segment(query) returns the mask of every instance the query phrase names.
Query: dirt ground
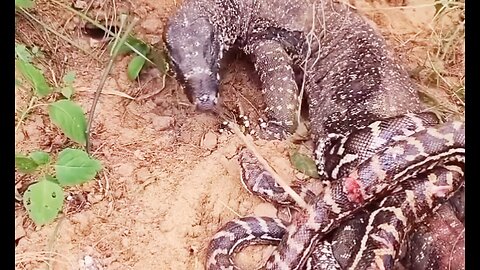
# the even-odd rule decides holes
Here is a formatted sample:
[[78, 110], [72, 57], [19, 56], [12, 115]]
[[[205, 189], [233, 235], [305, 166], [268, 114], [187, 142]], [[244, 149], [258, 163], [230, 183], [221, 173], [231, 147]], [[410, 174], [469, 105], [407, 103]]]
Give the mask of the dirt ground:
[[[103, 170], [96, 179], [81, 186], [68, 189], [64, 213], [50, 225], [36, 227], [28, 217], [22, 205], [18, 202], [15, 209], [16, 227], [16, 269], [27, 269], [59, 269], [203, 269], [205, 250], [211, 236], [226, 222], [237, 217], [255, 214], [275, 215], [275, 209], [245, 191], [239, 180], [239, 167], [235, 156], [242, 143], [235, 135], [217, 132], [221, 121], [217, 116], [195, 112], [183, 92], [174, 79], [168, 77], [162, 90], [162, 77], [151, 76], [151, 80], [132, 82], [127, 79], [126, 70], [129, 56], [116, 61], [97, 106], [92, 136], [92, 155], [102, 162]], [[368, 17], [377, 24], [397, 55], [413, 73], [426, 62], [428, 53], [435, 45], [435, 36], [432, 31], [439, 31], [432, 22], [435, 11], [432, 0], [410, 0], [404, 9], [382, 0], [362, 1], [350, 1]], [[262, 104], [258, 84], [250, 64], [239, 56], [231, 55], [225, 65], [221, 88], [223, 105], [232, 111], [239, 107], [253, 120], [258, 119]], [[55, 60], [53, 66], [76, 71], [77, 77], [74, 83], [76, 91], [74, 98], [88, 112], [102, 73], [108, 61], [107, 52], [96, 58], [66, 46], [51, 53]], [[50, 124], [46, 112], [40, 108], [27, 117], [16, 136], [16, 151], [26, 153], [38, 148], [55, 154], [69, 144], [57, 129]], [[135, 34], [152, 45], [161, 39], [165, 21], [179, 4], [172, 0], [132, 0], [118, 2], [119, 7], [140, 18]], [[292, 146], [286, 142], [257, 140], [257, 144], [261, 152], [285, 179], [303, 178], [290, 165], [287, 152]], [[429, 80], [423, 71], [415, 77], [424, 88], [433, 90], [444, 108], [457, 108], [444, 88], [462, 84], [463, 62], [459, 60], [454, 63], [443, 63], [443, 68], [448, 71], [439, 87], [425, 86]], [[64, 9], [58, 9], [63, 12], [55, 15], [64, 31], [70, 31], [76, 42], [92, 51], [98, 45], [76, 29], [74, 16]], [[22, 109], [28, 104], [28, 94], [16, 89], [16, 109]], [[29, 31], [17, 24], [18, 39], [23, 42]], [[271, 250], [256, 248], [257, 258], [266, 257]], [[455, 49], [458, 60], [463, 58], [463, 43]], [[19, 186], [28, 182], [18, 173], [16, 181]], [[246, 252], [239, 260], [249, 260], [252, 253]], [[116, 90], [137, 98], [132, 100], [122, 96]], [[48, 12], [38, 12], [45, 20], [49, 21]], [[35, 44], [47, 50], [49, 44]]]

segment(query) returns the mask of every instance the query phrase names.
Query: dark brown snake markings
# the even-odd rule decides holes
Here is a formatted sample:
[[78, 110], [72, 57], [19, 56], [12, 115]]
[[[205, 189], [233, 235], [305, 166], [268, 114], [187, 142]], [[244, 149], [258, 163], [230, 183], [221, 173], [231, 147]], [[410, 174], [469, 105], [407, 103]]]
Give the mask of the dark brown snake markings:
[[[456, 163], [464, 161], [464, 150], [461, 146], [464, 142], [464, 124], [459, 122], [451, 122], [438, 127], [425, 129], [424, 131], [397, 141], [391, 146], [371, 157], [350, 174], [331, 186], [319, 197], [312, 202], [312, 216], [307, 216], [309, 220], [294, 230], [302, 232], [302, 237], [293, 237], [289, 244], [301, 239], [316, 247], [312, 250], [331, 249], [326, 242], [318, 244], [311, 239], [321, 238], [320, 232], [326, 233], [343, 219], [377, 196], [373, 194], [388, 194], [388, 190], [393, 191], [378, 204], [378, 209], [372, 212], [368, 217], [367, 225], [354, 256], [347, 257], [343, 264], [335, 265], [335, 261], [330, 258], [317, 258], [311, 263], [312, 257], [305, 258], [306, 269], [372, 269], [391, 269], [403, 238], [413, 223], [421, 221], [430, 213], [453, 194], [463, 184], [463, 168]], [[286, 224], [276, 219], [251, 217], [230, 222], [215, 235], [207, 251], [210, 265], [233, 265], [232, 254], [249, 242], [256, 242], [278, 244], [285, 233]], [[273, 179], [268, 177], [249, 151], [243, 151], [240, 156], [246, 186], [253, 192], [272, 202], [287, 203], [278, 186], [272, 189], [277, 191], [268, 195], [265, 187], [276, 185]], [[384, 185], [384, 190], [377, 188], [390, 181], [398, 181], [401, 185]], [[287, 265], [283, 269], [298, 269], [293, 265]], [[308, 244], [302, 242], [296, 244], [301, 247]], [[253, 186], [261, 181], [263, 186]], [[429, 143], [424, 146], [421, 140]], [[375, 168], [381, 164], [385, 164], [380, 168]], [[265, 234], [269, 231], [275, 232], [271, 234]], [[420, 157], [426, 158], [420, 162]], [[411, 175], [417, 175], [412, 180]], [[320, 266], [322, 262], [327, 266]]]
[[[464, 123], [455, 121], [439, 124], [434, 114], [426, 113], [417, 96], [415, 86], [401, 66], [397, 64], [387, 48], [383, 39], [363, 18], [346, 6], [331, 0], [306, 1], [297, 0], [186, 0], [169, 22], [166, 37], [167, 46], [177, 77], [184, 87], [188, 98], [201, 110], [212, 110], [218, 102], [218, 93], [220, 60], [230, 47], [241, 48], [251, 59], [259, 75], [267, 107], [266, 112], [269, 119], [264, 136], [282, 138], [295, 129], [298, 104], [299, 83], [303, 85], [307, 96], [311, 133], [316, 145], [315, 155], [320, 174], [328, 180], [322, 194], [316, 195], [299, 187], [309, 202], [309, 209], [297, 212], [289, 226], [278, 219], [249, 217], [227, 223], [213, 238], [207, 250], [206, 269], [237, 269], [232, 260], [234, 253], [253, 242], [270, 243], [279, 245], [265, 265], [266, 269], [391, 269], [398, 258], [400, 245], [413, 224], [422, 220], [450, 197], [463, 184], [464, 148]], [[276, 204], [292, 204], [287, 196], [262, 169], [257, 167], [249, 154], [243, 151], [240, 156], [245, 184], [249, 190]], [[339, 226], [343, 228], [334, 233], [332, 242], [325, 241], [330, 232]], [[297, 81], [298, 75], [303, 75], [301, 82]]]

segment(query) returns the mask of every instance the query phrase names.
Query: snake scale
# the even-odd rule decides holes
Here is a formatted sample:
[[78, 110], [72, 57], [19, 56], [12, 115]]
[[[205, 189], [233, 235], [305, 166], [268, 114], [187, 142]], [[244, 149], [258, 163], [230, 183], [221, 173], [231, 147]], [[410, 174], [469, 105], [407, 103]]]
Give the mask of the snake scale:
[[[414, 223], [422, 220], [434, 211], [463, 185], [465, 127], [463, 122], [453, 121], [442, 123], [431, 113], [426, 112], [419, 100], [414, 83], [388, 50], [384, 40], [371, 23], [344, 4], [329, 0], [186, 0], [169, 22], [166, 34], [166, 43], [173, 68], [189, 99], [200, 110], [212, 110], [217, 106], [219, 98], [220, 62], [225, 52], [232, 48], [238, 48], [250, 57], [259, 76], [266, 105], [267, 123], [264, 135], [282, 139], [293, 132], [297, 125], [296, 113], [301, 101], [300, 90], [304, 90], [307, 100], [311, 134], [315, 144], [315, 156], [320, 175], [328, 180], [322, 193], [309, 197], [309, 208], [296, 213], [289, 225], [277, 219], [249, 217], [227, 223], [213, 238], [207, 250], [206, 269], [236, 269], [232, 257], [241, 248], [254, 242], [273, 243], [278, 246], [265, 265], [265, 269], [392, 269], [398, 257], [401, 244]], [[259, 176], [243, 179], [247, 188], [274, 202], [286, 200], [281, 189], [259, 168]], [[343, 226], [344, 230], [337, 234], [338, 241], [325, 241], [334, 229]], [[356, 239], [350, 247], [344, 245], [349, 236]]]

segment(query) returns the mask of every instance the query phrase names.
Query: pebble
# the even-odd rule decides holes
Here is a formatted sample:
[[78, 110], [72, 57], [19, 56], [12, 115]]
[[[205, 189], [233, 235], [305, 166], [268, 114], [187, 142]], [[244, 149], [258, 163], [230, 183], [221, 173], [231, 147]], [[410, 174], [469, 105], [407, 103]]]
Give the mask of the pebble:
[[133, 154], [134, 156], [140, 160], [145, 160], [145, 153], [139, 149], [138, 149], [134, 151]]
[[201, 145], [204, 149], [210, 150], [214, 150], [216, 148], [217, 144], [217, 139], [218, 139], [216, 134], [210, 131], [204, 135]]
[[148, 18], [142, 22], [141, 26], [147, 31], [153, 33], [158, 31], [162, 26], [162, 21], [156, 18]]
[[175, 124], [175, 120], [173, 117], [169, 116], [155, 116], [157, 117], [152, 117], [152, 122], [154, 129], [158, 131], [162, 131], [166, 130]]
[[87, 201], [92, 204], [95, 204], [103, 200], [104, 196], [101, 194], [94, 194], [90, 193], [88, 194], [87, 195]]
[[73, 6], [76, 9], [80, 9], [82, 10], [87, 8], [88, 4], [86, 1], [76, 0], [78, 1], [74, 1]]
[[136, 167], [131, 164], [125, 163], [120, 165], [117, 170], [118, 174], [119, 174], [126, 177], [131, 176], [135, 168]]
[[79, 261], [79, 269], [86, 270], [97, 270], [101, 269], [96, 265], [94, 258], [88, 255], [87, 254], [84, 258]]

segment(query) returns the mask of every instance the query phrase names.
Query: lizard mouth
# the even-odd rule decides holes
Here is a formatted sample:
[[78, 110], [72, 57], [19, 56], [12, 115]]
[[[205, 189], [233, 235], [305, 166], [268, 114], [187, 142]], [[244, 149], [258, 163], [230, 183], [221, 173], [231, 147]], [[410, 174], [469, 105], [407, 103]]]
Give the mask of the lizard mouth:
[[217, 95], [213, 94], [204, 94], [199, 97], [196, 98], [194, 103], [196, 107], [197, 110], [202, 111], [209, 111], [213, 110], [216, 106], [218, 102], [218, 98]]

